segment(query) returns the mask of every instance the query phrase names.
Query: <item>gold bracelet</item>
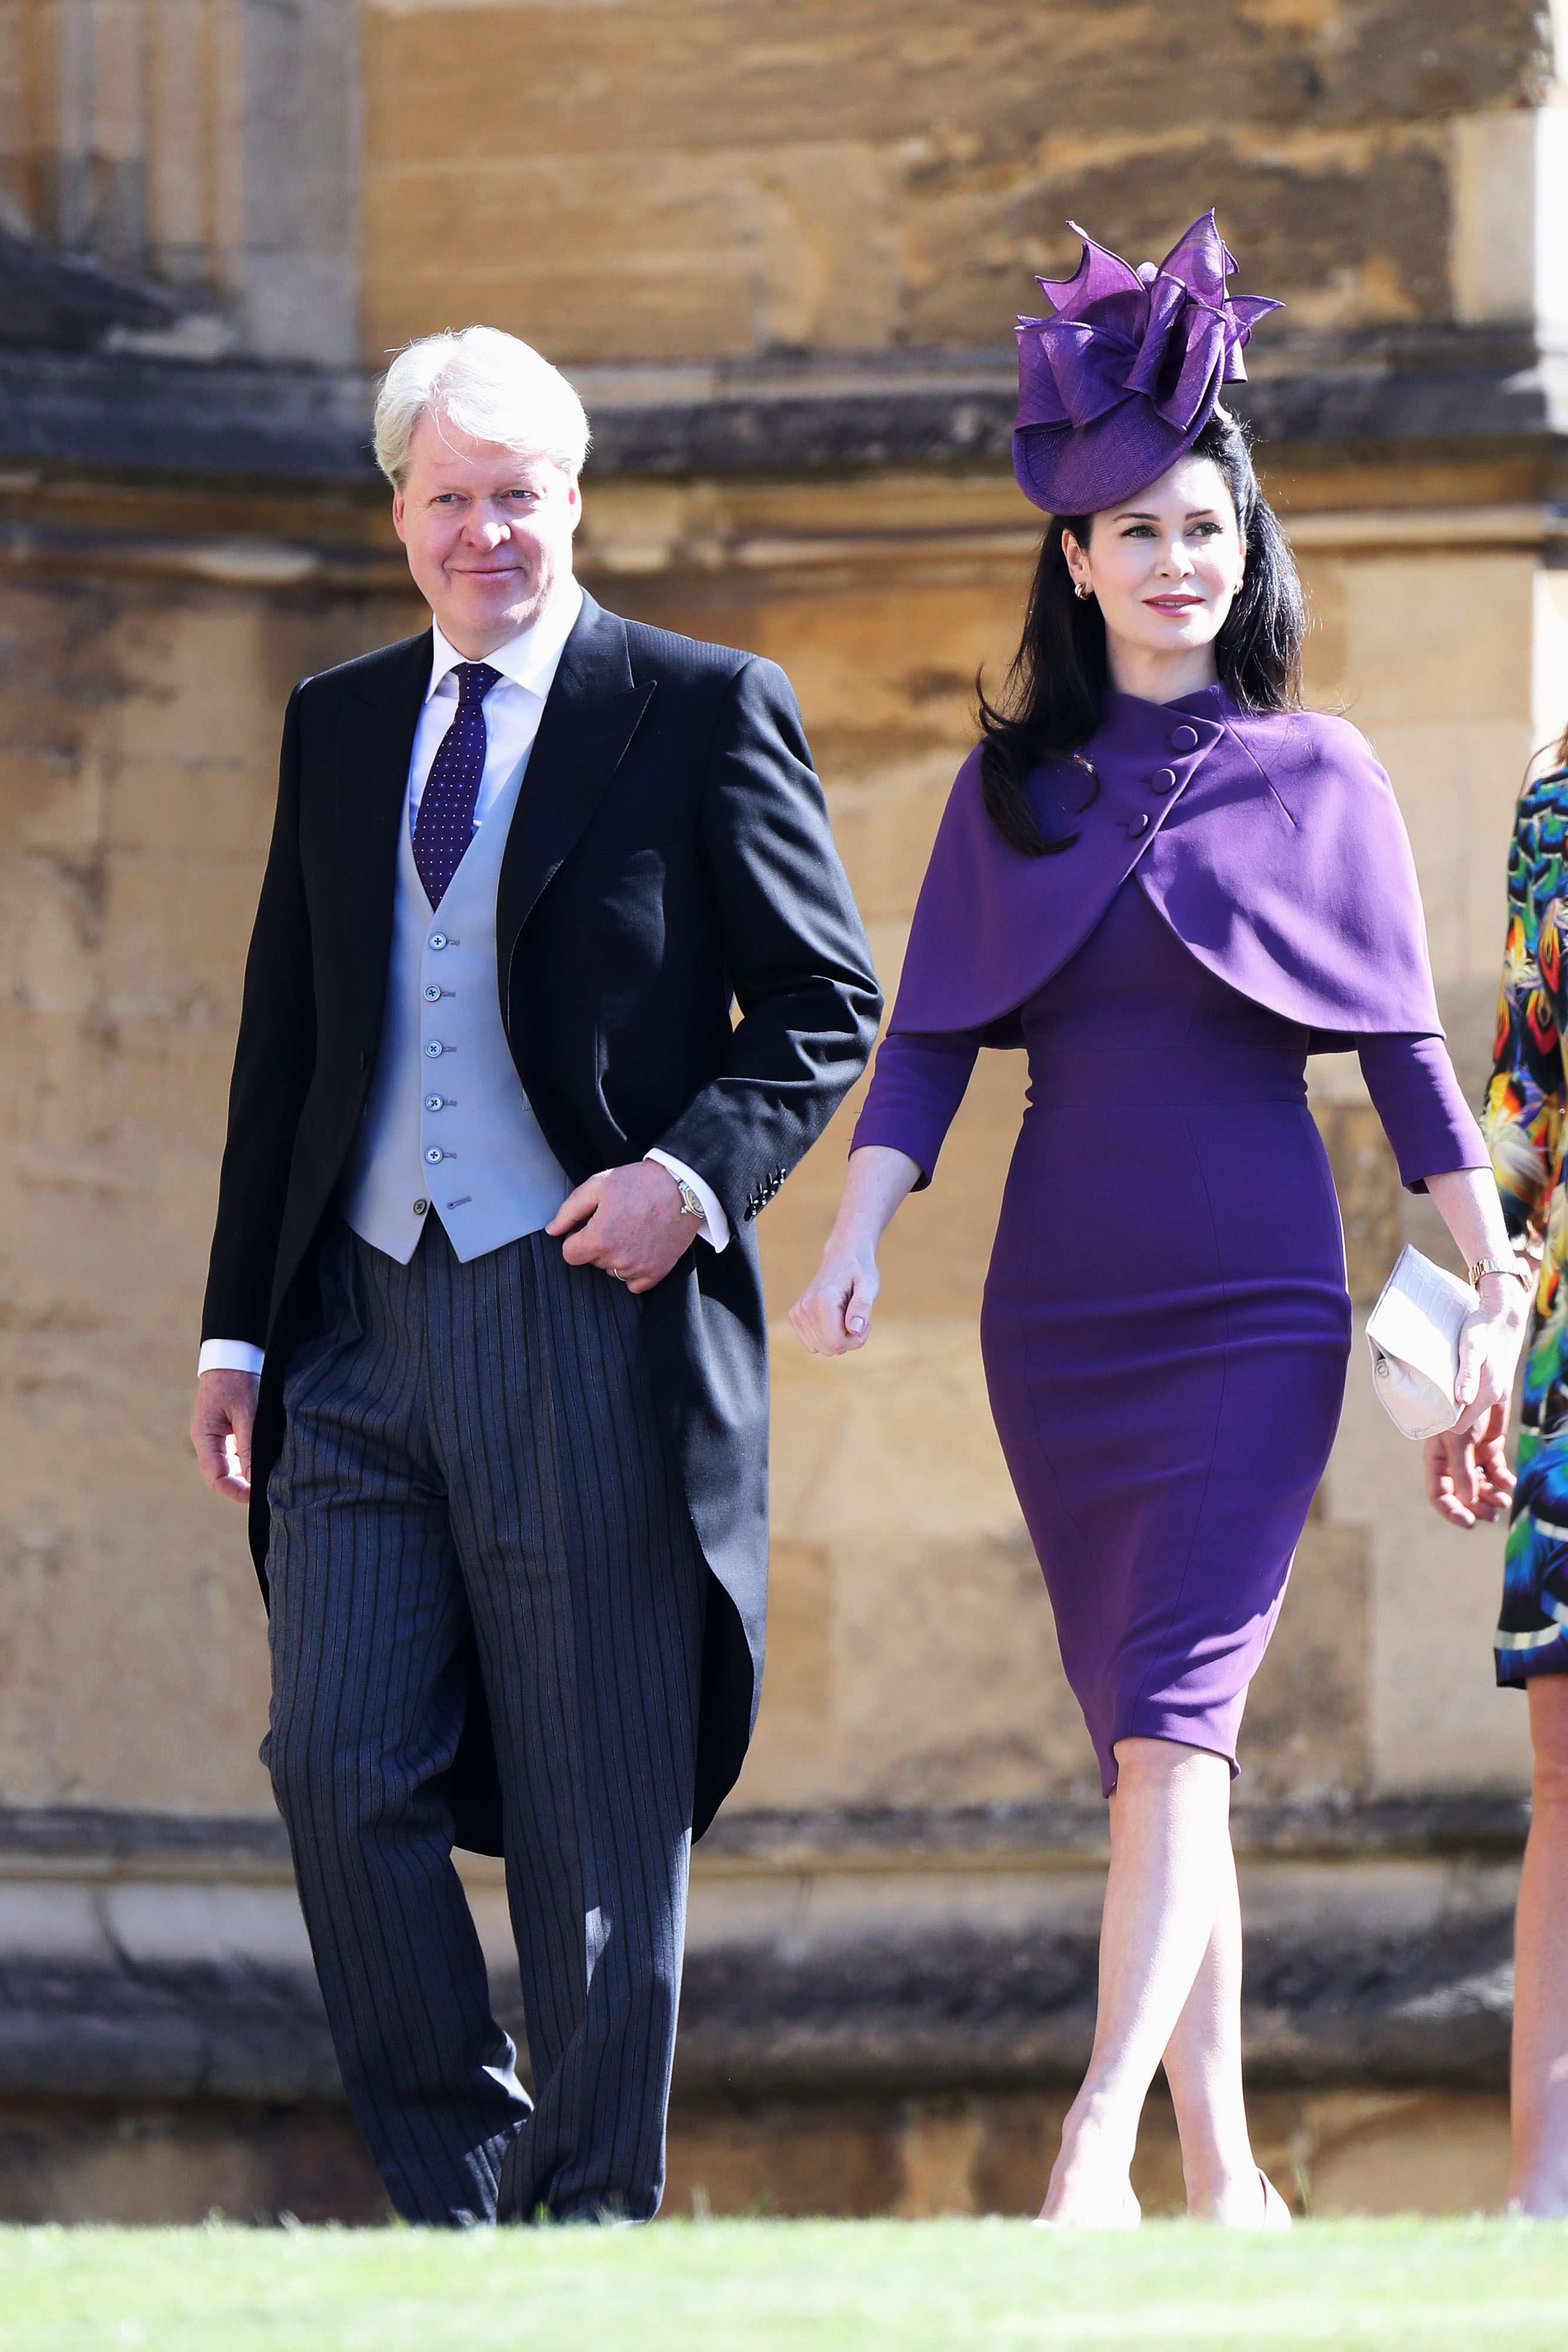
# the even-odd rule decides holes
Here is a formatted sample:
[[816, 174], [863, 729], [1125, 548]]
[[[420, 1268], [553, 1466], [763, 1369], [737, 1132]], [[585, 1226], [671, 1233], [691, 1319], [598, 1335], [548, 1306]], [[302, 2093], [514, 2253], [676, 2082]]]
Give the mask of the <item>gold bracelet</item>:
[[1534, 1278], [1527, 1264], [1517, 1257], [1501, 1257], [1485, 1256], [1467, 1267], [1467, 1277], [1472, 1288], [1479, 1288], [1479, 1280], [1489, 1274], [1518, 1279], [1528, 1291], [1533, 1288]]

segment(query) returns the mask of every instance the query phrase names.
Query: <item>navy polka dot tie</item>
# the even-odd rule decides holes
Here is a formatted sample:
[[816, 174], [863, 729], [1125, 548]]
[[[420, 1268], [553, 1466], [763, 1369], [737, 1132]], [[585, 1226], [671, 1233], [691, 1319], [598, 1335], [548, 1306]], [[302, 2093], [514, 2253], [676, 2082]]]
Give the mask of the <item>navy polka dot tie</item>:
[[432, 908], [438, 906], [474, 835], [474, 813], [487, 756], [488, 732], [482, 701], [501, 675], [487, 664], [464, 662], [455, 667], [458, 689], [458, 710], [436, 751], [416, 816], [412, 847], [416, 869]]

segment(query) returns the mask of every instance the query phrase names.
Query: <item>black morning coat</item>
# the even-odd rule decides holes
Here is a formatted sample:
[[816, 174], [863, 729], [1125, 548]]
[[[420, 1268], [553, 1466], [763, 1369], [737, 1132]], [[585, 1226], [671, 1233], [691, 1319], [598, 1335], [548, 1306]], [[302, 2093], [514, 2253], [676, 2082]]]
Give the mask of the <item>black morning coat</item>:
[[[500, 1009], [518, 1074], [551, 1149], [574, 1182], [659, 1146], [700, 1173], [726, 1208], [733, 1239], [721, 1254], [698, 1241], [641, 1303], [646, 1342], [710, 1582], [703, 1660], [694, 1827], [700, 1835], [739, 1775], [760, 1696], [766, 1600], [768, 1370], [755, 1218], [817, 1137], [868, 1058], [881, 1003], [864, 933], [834, 842], [792, 688], [771, 662], [620, 619], [586, 597], [549, 694], [504, 852], [497, 900]], [[413, 738], [432, 662], [427, 632], [307, 680], [293, 691], [284, 726], [278, 811], [247, 962], [203, 1333], [266, 1346], [253, 1459], [250, 1544], [266, 1592], [268, 1475], [281, 1447], [285, 1367], [320, 1313], [315, 1265], [377, 1055], [389, 962], [395, 881]], [[500, 1790], [477, 1661], [471, 1659], [466, 1730], [445, 1788], [462, 1846], [500, 1852]]]

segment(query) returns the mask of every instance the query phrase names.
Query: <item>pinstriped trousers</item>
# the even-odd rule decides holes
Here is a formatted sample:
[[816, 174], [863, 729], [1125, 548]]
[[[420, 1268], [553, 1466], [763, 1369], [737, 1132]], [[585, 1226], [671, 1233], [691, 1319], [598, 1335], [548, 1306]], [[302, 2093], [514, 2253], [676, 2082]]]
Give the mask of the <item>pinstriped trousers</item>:
[[[299, 1889], [348, 2098], [397, 2211], [413, 2221], [652, 2217], [658, 2202], [684, 1934], [705, 1570], [657, 1417], [636, 1300], [599, 1270], [566, 1266], [558, 1243], [539, 1233], [463, 1265], [433, 1216], [409, 1265], [399, 1265], [342, 1226], [323, 1252], [324, 1331], [300, 1349], [286, 1376], [287, 1437], [269, 1486], [273, 1703], [264, 1755], [290, 1840]], [[534, 2081], [532, 2103], [517, 2080], [513, 2043], [492, 2017], [480, 1945], [451, 1857], [452, 1817], [433, 1782], [451, 1761], [461, 1723], [460, 1657], [472, 1628], [501, 1770], [507, 1883]]]

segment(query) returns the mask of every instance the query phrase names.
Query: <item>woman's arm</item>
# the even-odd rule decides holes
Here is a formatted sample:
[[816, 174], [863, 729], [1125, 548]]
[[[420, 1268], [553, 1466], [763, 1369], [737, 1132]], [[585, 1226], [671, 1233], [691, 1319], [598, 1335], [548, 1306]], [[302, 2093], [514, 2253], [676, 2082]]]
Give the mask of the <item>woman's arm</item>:
[[1426, 1191], [1430, 1171], [1487, 1170], [1489, 1157], [1479, 1126], [1458, 1082], [1444, 1038], [1438, 1034], [1398, 1033], [1363, 1036], [1358, 1040], [1359, 1059], [1367, 1088], [1397, 1162], [1402, 1183], [1412, 1192]]
[[[1461, 1329], [1457, 1401], [1468, 1407], [1454, 1429], [1426, 1442], [1423, 1449], [1426, 1492], [1434, 1508], [1452, 1525], [1469, 1528], [1506, 1514], [1515, 1484], [1505, 1451], [1514, 1372], [1528, 1318], [1532, 1286], [1511, 1276], [1483, 1275], [1478, 1286], [1479, 1305]], [[1468, 1266], [1486, 1256], [1517, 1260], [1490, 1171], [1467, 1170], [1430, 1175], [1426, 1186]]]
[[927, 1034], [892, 1031], [882, 1040], [868, 1096], [856, 1126], [843, 1193], [817, 1273], [791, 1311], [791, 1323], [810, 1352], [836, 1356], [864, 1346], [879, 1283], [875, 1255], [881, 1234], [907, 1194], [928, 1184], [943, 1140], [966, 1089], [981, 1044], [979, 1031]]
[[[1500, 1454], [1514, 1374], [1531, 1302], [1531, 1284], [1510, 1274], [1483, 1274], [1478, 1286], [1478, 1305], [1461, 1329], [1456, 1402], [1466, 1409], [1450, 1437], [1487, 1447], [1492, 1472], [1500, 1467], [1511, 1490], [1511, 1479]], [[1468, 1169], [1429, 1174], [1426, 1187], [1468, 1267], [1487, 1257], [1517, 1261], [1490, 1170]]]
[[879, 1281], [875, 1255], [880, 1237], [900, 1203], [915, 1187], [922, 1173], [921, 1163], [899, 1149], [872, 1143], [853, 1150], [838, 1209], [817, 1273], [790, 1311], [791, 1323], [809, 1352], [834, 1357], [865, 1346]]
[[[1517, 1263], [1499, 1199], [1484, 1139], [1459, 1090], [1444, 1041], [1437, 1035], [1397, 1034], [1363, 1038], [1359, 1049], [1363, 1075], [1407, 1188], [1428, 1191], [1468, 1267], [1487, 1257]], [[1475, 1445], [1478, 1432], [1485, 1431], [1489, 1463], [1507, 1475], [1500, 1450], [1513, 1375], [1528, 1311], [1529, 1285], [1510, 1274], [1482, 1276], [1478, 1304], [1462, 1330], [1456, 1395], [1462, 1415], [1449, 1439], [1455, 1447]]]
[[[1479, 1307], [1462, 1328], [1457, 1400], [1470, 1406], [1452, 1430], [1426, 1441], [1423, 1450], [1426, 1494], [1436, 1511], [1450, 1524], [1468, 1528], [1506, 1515], [1516, 1484], [1505, 1453], [1514, 1370], [1528, 1322], [1532, 1286], [1515, 1277], [1488, 1274], [1478, 1286]], [[1465, 1171], [1430, 1176], [1426, 1185], [1468, 1265], [1483, 1257], [1517, 1257], [1490, 1171]]]

